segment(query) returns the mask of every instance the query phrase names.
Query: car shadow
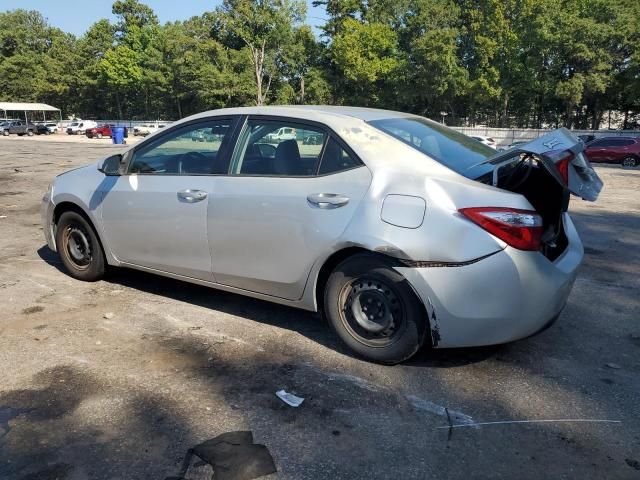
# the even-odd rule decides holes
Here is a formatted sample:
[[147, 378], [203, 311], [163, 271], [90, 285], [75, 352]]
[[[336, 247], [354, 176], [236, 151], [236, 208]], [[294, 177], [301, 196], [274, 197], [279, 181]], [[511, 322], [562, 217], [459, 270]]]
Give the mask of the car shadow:
[[[111, 268], [105, 278], [106, 282], [183, 302], [284, 329], [296, 332], [315, 342], [352, 358], [361, 358], [354, 353], [339, 340], [321, 314], [298, 309], [229, 292], [219, 290], [136, 270], [124, 268]], [[435, 350], [426, 345], [412, 359], [402, 364], [415, 367], [448, 368], [481, 362], [493, 356], [499, 347], [491, 347]], [[44, 245], [36, 253], [45, 262], [65, 274], [67, 274], [57, 254]]]

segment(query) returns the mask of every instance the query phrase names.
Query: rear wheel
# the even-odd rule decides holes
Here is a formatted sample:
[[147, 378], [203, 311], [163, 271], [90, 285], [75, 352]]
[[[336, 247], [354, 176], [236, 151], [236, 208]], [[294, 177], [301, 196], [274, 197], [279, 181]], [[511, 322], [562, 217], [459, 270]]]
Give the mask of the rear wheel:
[[34, 134], [35, 133], [31, 130], [28, 130], [27, 133], [28, 136], [33, 136]]
[[625, 167], [635, 167], [639, 164], [638, 158], [637, 158], [633, 156], [627, 156], [629, 157], [625, 157], [622, 161], [622, 166]]
[[392, 268], [388, 260], [372, 254], [359, 254], [348, 258], [337, 266], [330, 276], [325, 287], [324, 306], [329, 323], [344, 343], [361, 356], [373, 361], [388, 364], [396, 364], [413, 356], [423, 344], [426, 336], [428, 321], [422, 305], [405, 278]]
[[63, 264], [70, 275], [77, 279], [85, 281], [96, 281], [103, 277], [105, 269], [105, 260], [103, 250], [93, 228], [85, 218], [76, 212], [70, 211], [62, 214], [57, 224], [56, 235], [56, 245]]

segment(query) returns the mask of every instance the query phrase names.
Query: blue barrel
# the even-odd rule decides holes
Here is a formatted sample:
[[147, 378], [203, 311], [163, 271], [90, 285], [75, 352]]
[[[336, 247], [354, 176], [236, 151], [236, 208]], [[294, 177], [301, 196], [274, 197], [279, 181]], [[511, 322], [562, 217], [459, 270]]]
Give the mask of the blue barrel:
[[125, 127], [121, 126], [115, 126], [113, 127], [112, 128], [112, 143], [115, 144], [122, 144], [124, 143], [124, 139]]

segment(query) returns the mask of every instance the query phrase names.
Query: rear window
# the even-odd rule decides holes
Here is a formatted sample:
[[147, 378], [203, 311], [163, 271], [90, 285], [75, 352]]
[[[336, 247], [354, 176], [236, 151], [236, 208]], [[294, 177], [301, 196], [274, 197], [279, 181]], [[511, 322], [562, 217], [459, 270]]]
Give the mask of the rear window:
[[488, 158], [495, 155], [496, 151], [490, 147], [470, 137], [430, 120], [420, 117], [405, 117], [374, 120], [368, 122], [373, 126], [432, 158], [442, 164], [462, 175], [474, 179], [493, 169], [491, 165], [477, 165]]

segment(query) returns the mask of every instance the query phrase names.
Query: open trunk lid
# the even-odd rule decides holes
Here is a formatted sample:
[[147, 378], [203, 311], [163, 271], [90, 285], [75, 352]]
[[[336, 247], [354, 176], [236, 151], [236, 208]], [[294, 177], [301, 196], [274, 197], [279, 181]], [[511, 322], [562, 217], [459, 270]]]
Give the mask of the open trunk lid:
[[[583, 151], [585, 145], [565, 127], [553, 131], [527, 143], [497, 154], [474, 166], [485, 164], [491, 164], [495, 166], [493, 172], [493, 185], [498, 186], [499, 170], [504, 167], [519, 161], [523, 155], [534, 156], [559, 183], [567, 188], [573, 194], [589, 201], [595, 201], [603, 187], [603, 183], [591, 165]], [[558, 167], [562, 160], [567, 160], [566, 182]]]

